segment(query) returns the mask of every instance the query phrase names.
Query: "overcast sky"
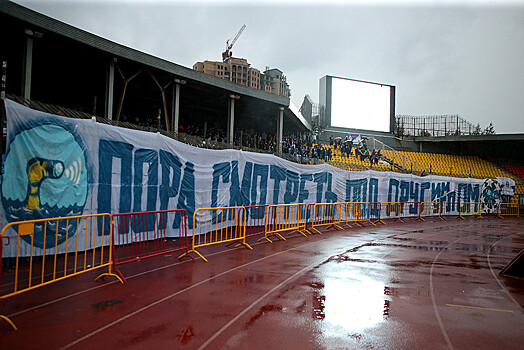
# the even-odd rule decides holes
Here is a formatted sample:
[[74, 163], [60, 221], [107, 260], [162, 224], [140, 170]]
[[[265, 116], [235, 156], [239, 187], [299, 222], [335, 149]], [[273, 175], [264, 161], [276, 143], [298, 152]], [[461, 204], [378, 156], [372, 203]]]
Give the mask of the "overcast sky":
[[201, 60], [220, 60], [227, 39], [233, 38], [244, 23], [247, 27], [233, 48], [234, 56], [246, 58], [253, 67], [264, 70], [266, 66], [279, 68], [287, 77], [292, 93], [292, 100], [299, 108], [306, 93], [317, 103], [319, 78], [328, 75], [396, 85], [396, 114], [424, 115], [456, 114], [484, 128], [492, 121], [497, 133], [524, 133], [524, 0], [486, 1], [374, 0], [318, 1], [311, 0], [253, 1], [110, 0], [98, 1], [76, 0], [14, 0], [19, 4], [108, 39], [188, 67]]

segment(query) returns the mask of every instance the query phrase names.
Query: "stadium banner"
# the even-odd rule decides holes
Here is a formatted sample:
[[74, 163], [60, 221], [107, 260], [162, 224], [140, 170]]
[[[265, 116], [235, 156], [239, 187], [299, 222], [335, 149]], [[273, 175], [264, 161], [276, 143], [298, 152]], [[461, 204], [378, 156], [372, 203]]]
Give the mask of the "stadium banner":
[[[210, 150], [190, 146], [159, 134], [122, 128], [99, 123], [91, 119], [73, 119], [33, 110], [6, 99], [8, 138], [1, 190], [0, 224], [33, 219], [104, 213], [110, 214], [175, 209], [186, 209], [190, 235], [193, 215], [197, 208], [259, 205], [266, 204], [353, 202], [402, 202], [409, 206], [409, 213], [416, 216], [420, 207], [409, 202], [445, 202], [443, 215], [456, 214], [460, 202], [482, 202], [484, 213], [495, 211], [503, 193], [514, 193], [514, 181], [510, 179], [479, 179], [444, 177], [431, 175], [423, 177], [391, 172], [363, 171], [346, 171], [327, 164], [303, 165], [287, 161], [273, 155], [230, 150]], [[48, 227], [45, 238], [51, 242], [66, 243], [75, 244], [70, 235], [76, 231], [65, 227]], [[43, 232], [35, 232], [33, 255], [42, 254], [41, 248], [46, 246]], [[3, 256], [16, 256], [17, 239], [4, 240]], [[31, 235], [21, 235], [20, 256], [30, 254], [24, 245]], [[179, 222], [161, 223], [171, 228], [170, 236], [178, 236]], [[5, 234], [15, 239], [18, 234], [11, 230]], [[155, 227], [153, 221], [148, 227]]]

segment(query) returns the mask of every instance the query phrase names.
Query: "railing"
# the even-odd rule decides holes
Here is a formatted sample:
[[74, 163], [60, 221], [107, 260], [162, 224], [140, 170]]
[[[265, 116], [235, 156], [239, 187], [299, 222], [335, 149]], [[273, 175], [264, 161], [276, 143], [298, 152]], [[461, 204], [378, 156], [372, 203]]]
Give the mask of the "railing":
[[289, 235], [295, 232], [307, 237], [307, 232], [304, 225], [301, 224], [301, 218], [300, 211], [303, 210], [304, 204], [282, 204], [278, 205], [268, 205], [266, 209], [266, 216], [264, 236], [258, 240], [266, 240], [271, 243], [274, 242], [268, 238], [274, 236], [282, 240], [287, 240], [280, 234], [287, 231]]
[[[187, 227], [187, 218], [185, 209], [126, 213], [116, 214], [112, 214], [113, 224], [113, 248], [114, 266], [119, 265], [164, 254], [185, 250], [186, 254], [188, 250]], [[120, 271], [115, 269], [114, 271], [124, 278]], [[186, 256], [194, 259], [190, 254]]]
[[245, 206], [247, 216], [246, 225], [246, 238], [262, 234], [264, 234], [265, 230], [265, 221], [266, 209], [268, 205], [253, 205], [251, 206]]
[[519, 214], [519, 204], [517, 203], [500, 203], [498, 207], [497, 216], [497, 217], [502, 218], [509, 216], [520, 217]]
[[200, 253], [196, 249], [201, 247], [230, 242], [235, 242], [251, 250], [253, 249], [245, 242], [246, 234], [246, 222], [247, 216], [245, 207], [236, 206], [238, 207], [228, 207], [200, 208], [195, 211], [193, 218], [193, 226], [192, 249], [178, 257], [180, 258], [186, 256], [193, 252], [207, 262], [208, 260]]
[[480, 203], [476, 202], [460, 202], [458, 206], [458, 214], [459, 214], [458, 218], [464, 220], [466, 216], [475, 216], [478, 218], [482, 218], [481, 207]]
[[421, 202], [419, 205], [419, 212], [418, 217], [414, 220], [418, 220], [425, 221], [424, 217], [425, 218], [431, 217], [435, 217], [441, 220], [445, 220], [442, 216], [442, 203], [440, 202]]
[[[105, 232], [106, 223], [113, 224], [110, 214], [95, 214], [93, 215], [86, 215], [33, 220], [10, 223], [4, 227], [0, 235], [1, 241], [8, 230], [14, 230], [16, 235], [15, 268], [2, 275], [0, 264], [0, 274], [2, 278], [0, 285], [0, 300], [4, 299], [71, 277], [90, 271], [107, 268], [107, 272], [102, 273], [95, 280], [108, 276], [113, 276], [124, 283], [120, 277], [112, 272], [113, 259], [112, 254], [112, 231]], [[14, 323], [5, 316], [0, 316], [5, 320], [16, 330]], [[65, 237], [65, 241], [59, 241], [59, 237]], [[2, 249], [0, 244], [0, 256], [2, 256]], [[28, 245], [27, 249], [20, 247]]]
[[342, 221], [342, 208], [344, 205], [344, 203], [318, 203], [313, 205], [313, 209], [311, 229], [312, 230], [322, 235], [322, 232], [318, 229], [322, 227], [331, 228], [331, 227], [342, 230], [343, 229], [340, 225]]

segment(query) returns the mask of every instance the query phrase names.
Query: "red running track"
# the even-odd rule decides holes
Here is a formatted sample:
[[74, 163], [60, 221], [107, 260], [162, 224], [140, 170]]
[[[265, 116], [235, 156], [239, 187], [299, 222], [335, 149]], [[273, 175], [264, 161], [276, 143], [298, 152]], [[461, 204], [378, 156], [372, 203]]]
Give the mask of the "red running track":
[[8, 299], [1, 307], [2, 313], [10, 316], [20, 329], [13, 332], [4, 321], [0, 323], [0, 349], [320, 349], [372, 348], [381, 349], [477, 349], [482, 348], [521, 349], [524, 342], [524, 281], [500, 276], [498, 272], [524, 247], [524, 222], [517, 219], [491, 219], [477, 220], [472, 218], [465, 221], [454, 220], [399, 223], [339, 231], [331, 231], [307, 237], [292, 234], [286, 242], [258, 243], [252, 238], [253, 251], [219, 246], [201, 250], [210, 263], [201, 260], [177, 262], [176, 255], [162, 256], [120, 266], [129, 283], [124, 285], [111, 280], [93, 282], [95, 275], [82, 275]]

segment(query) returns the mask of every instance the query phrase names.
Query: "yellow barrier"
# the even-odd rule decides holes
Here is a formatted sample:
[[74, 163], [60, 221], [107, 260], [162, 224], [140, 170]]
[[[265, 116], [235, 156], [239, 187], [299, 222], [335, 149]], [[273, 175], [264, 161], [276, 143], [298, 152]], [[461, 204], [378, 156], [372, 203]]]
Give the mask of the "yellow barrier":
[[[15, 268], [2, 274], [2, 280], [0, 286], [0, 300], [4, 299], [83, 273], [107, 267], [107, 272], [101, 274], [95, 280], [107, 276], [115, 276], [121, 283], [125, 282], [117, 275], [112, 273], [113, 256], [112, 239], [113, 230], [109, 228], [108, 237], [105, 236], [106, 223], [113, 224], [110, 214], [96, 214], [24, 221], [10, 223], [4, 227], [0, 235], [1, 243], [8, 229], [14, 230], [16, 236], [8, 238], [17, 245], [13, 254], [15, 261]], [[16, 330], [16, 326], [8, 317], [0, 315], [1, 319], [5, 320]], [[0, 257], [3, 252], [0, 247]]]
[[419, 216], [414, 220], [418, 220], [425, 221], [424, 217], [425, 218], [430, 217], [436, 217], [437, 219], [444, 220], [442, 216], [442, 203], [440, 202], [421, 202], [419, 206]]
[[226, 207], [200, 208], [196, 210], [193, 216], [193, 226], [192, 249], [178, 257], [179, 259], [193, 252], [203, 259], [206, 263], [208, 260], [195, 249], [201, 247], [230, 242], [235, 242], [251, 250], [253, 249], [245, 242], [247, 213], [245, 207], [235, 206], [237, 207]]
[[372, 203], [366, 202], [356, 202], [355, 205], [356, 220], [357, 220], [356, 224], [359, 226], [363, 227], [365, 223], [369, 223], [373, 225], [374, 226], [376, 226], [376, 224], [372, 222], [371, 210], [372, 208]]
[[356, 203], [350, 202], [344, 202], [343, 204], [342, 202], [341, 213], [341, 223], [343, 227], [347, 227], [350, 228], [354, 225], [358, 225], [357, 220], [357, 212]]
[[458, 207], [458, 211], [459, 215], [457, 219], [460, 219], [465, 220], [466, 215], [467, 216], [475, 216], [482, 219], [481, 206], [482, 205], [478, 202], [462, 202], [464, 203], [459, 203]]
[[311, 230], [313, 230], [320, 234], [323, 233], [316, 228], [326, 226], [329, 228], [334, 227], [341, 230], [344, 229], [339, 225], [342, 221], [342, 207], [345, 207], [345, 203], [316, 203], [313, 207], [313, 212]]
[[399, 202], [381, 202], [380, 205], [380, 218], [383, 219], [395, 219], [395, 221], [399, 221], [404, 222], [401, 218], [401, 203]]
[[304, 204], [298, 204], [268, 205], [266, 209], [266, 216], [264, 237], [262, 237], [257, 241], [266, 240], [272, 243], [274, 242], [267, 237], [274, 236], [283, 240], [287, 240], [281, 235], [282, 232], [291, 231], [287, 234], [291, 234], [296, 232], [306, 237], [308, 232], [305, 228], [305, 223], [301, 223], [301, 217], [300, 213], [304, 210]]
[[519, 203], [517, 202], [515, 203], [500, 203], [498, 208], [498, 212], [497, 216], [500, 218], [504, 218], [504, 216], [512, 216], [519, 217]]

